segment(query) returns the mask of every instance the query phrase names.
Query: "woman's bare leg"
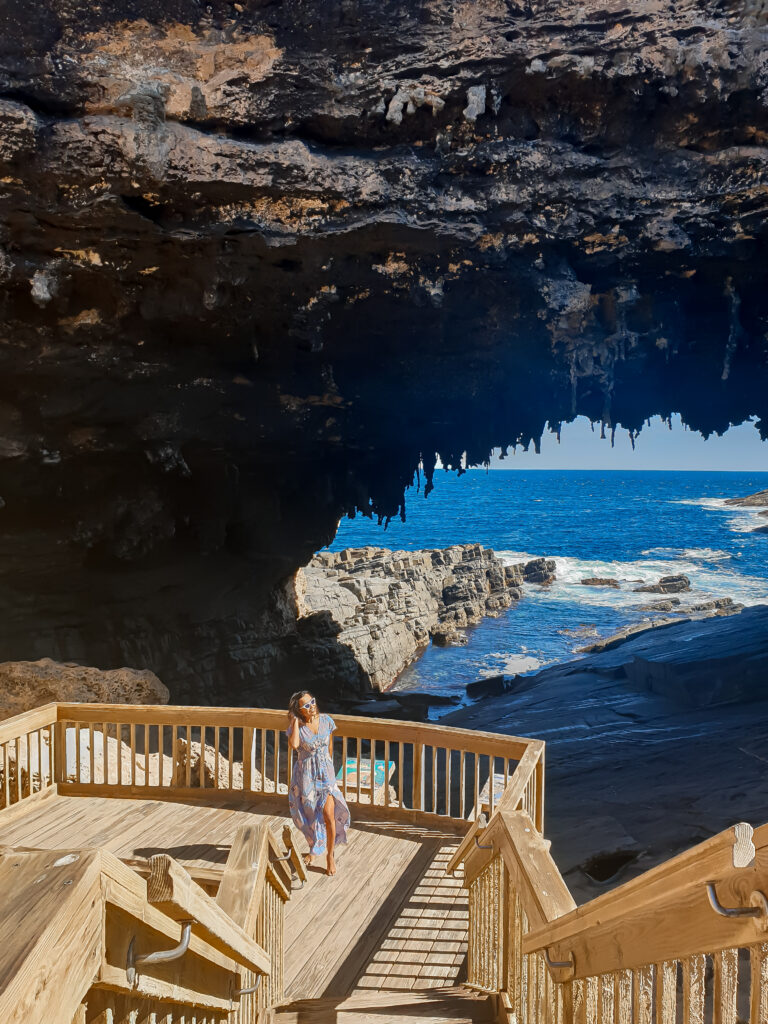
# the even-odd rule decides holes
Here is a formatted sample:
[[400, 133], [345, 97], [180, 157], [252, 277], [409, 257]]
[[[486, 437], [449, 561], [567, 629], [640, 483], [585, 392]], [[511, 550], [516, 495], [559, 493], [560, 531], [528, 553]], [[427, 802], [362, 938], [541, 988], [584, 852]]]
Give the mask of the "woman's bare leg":
[[327, 844], [327, 865], [326, 874], [331, 875], [336, 874], [336, 869], [334, 856], [335, 834], [335, 803], [332, 795], [329, 795], [323, 807], [323, 814], [326, 828]]

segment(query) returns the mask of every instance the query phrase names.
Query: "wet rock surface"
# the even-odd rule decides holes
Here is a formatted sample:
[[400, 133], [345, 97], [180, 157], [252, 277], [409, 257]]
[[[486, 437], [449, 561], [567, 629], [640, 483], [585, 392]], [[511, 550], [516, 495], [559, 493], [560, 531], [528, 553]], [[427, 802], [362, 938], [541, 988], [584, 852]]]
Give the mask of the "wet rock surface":
[[[550, 668], [520, 680], [521, 688], [514, 693], [489, 698], [441, 718], [441, 723], [543, 738], [547, 743], [546, 832], [552, 840], [552, 852], [577, 900], [585, 900], [741, 820], [762, 825], [768, 800], [768, 775], [765, 771], [765, 747], [768, 735], [765, 699], [768, 695], [768, 606], [757, 606], [731, 618], [679, 623], [629, 639], [615, 649]], [[607, 881], [591, 881], [586, 870], [606, 872], [618, 853], [629, 855]]]
[[536, 441], [544, 429], [580, 414], [636, 432], [649, 415], [677, 412], [694, 429], [720, 430], [753, 414], [768, 422], [768, 307], [765, 288], [766, 82], [765, 15], [758, 3], [585, 3], [304, 2], [258, 3], [52, 0], [32, 17], [22, 0], [6, 0], [0, 14], [0, 650], [7, 659], [40, 658], [152, 668], [183, 701], [271, 703], [291, 682], [295, 613], [291, 576], [330, 540], [345, 511], [395, 515], [420, 463], [481, 464], [493, 447]]
[[656, 593], [671, 594], [690, 591], [691, 587], [689, 576], [682, 574], [661, 577], [656, 584], [649, 584], [634, 588], [634, 592], [639, 593], [643, 592], [650, 593]]
[[[489, 615], [497, 615], [511, 607], [522, 595], [522, 584], [541, 584], [554, 580], [555, 562], [542, 558], [507, 567], [491, 550], [475, 544], [425, 551], [394, 551], [372, 547], [317, 554], [297, 576], [299, 624], [303, 636], [313, 629], [307, 650], [311, 655], [311, 671], [317, 687], [333, 680], [344, 689], [386, 689], [430, 642], [450, 643], [455, 635]], [[402, 694], [404, 700], [415, 699], [414, 695]]]
[[584, 586], [603, 587], [620, 588], [620, 582], [613, 578], [588, 577], [590, 578], [581, 579], [580, 584]]

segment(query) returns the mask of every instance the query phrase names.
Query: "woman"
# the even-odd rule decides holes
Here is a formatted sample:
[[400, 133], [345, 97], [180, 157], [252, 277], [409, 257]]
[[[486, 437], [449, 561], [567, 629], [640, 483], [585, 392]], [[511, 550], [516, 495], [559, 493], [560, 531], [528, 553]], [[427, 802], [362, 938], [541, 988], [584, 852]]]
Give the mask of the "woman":
[[336, 782], [333, 765], [332, 734], [336, 727], [331, 717], [318, 711], [316, 699], [307, 691], [300, 691], [291, 697], [289, 703], [287, 736], [290, 747], [298, 752], [293, 768], [289, 793], [289, 805], [292, 818], [309, 843], [309, 853], [305, 855], [305, 861], [310, 867], [314, 855], [327, 854], [326, 873], [333, 876], [336, 872], [334, 850], [335, 844], [347, 842], [347, 832], [350, 822], [350, 812]]

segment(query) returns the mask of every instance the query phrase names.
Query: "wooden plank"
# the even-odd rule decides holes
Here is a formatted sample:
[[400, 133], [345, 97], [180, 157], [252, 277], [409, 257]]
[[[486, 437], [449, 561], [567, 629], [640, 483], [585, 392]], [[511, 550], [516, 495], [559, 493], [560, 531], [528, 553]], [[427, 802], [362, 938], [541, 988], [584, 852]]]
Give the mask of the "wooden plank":
[[57, 704], [50, 703], [30, 710], [4, 720], [0, 723], [0, 745], [12, 741], [24, 733], [47, 727], [57, 722], [58, 718]]
[[702, 953], [687, 958], [682, 962], [683, 994], [683, 1024], [704, 1024], [705, 994], [705, 981], [706, 959]]
[[243, 774], [243, 789], [249, 793], [254, 789], [253, 768], [253, 759], [254, 729], [249, 727], [243, 729], [243, 742], [242, 752]]
[[633, 972], [634, 979], [633, 994], [634, 1024], [652, 1024], [653, 1016], [653, 966], [643, 966]]
[[738, 949], [726, 949], [712, 955], [714, 971], [713, 988], [713, 1024], [737, 1024], [738, 955]]
[[266, 871], [269, 847], [269, 831], [265, 825], [247, 825], [239, 828], [231, 847], [216, 900], [221, 909], [248, 934], [252, 935], [261, 900], [261, 889]]
[[85, 851], [75, 854], [59, 851], [19, 853], [12, 850], [0, 857], [0, 1017], [4, 1024], [70, 1024], [93, 980], [103, 957], [102, 910], [100, 895], [100, 858], [97, 851]]
[[[761, 943], [750, 948], [750, 972], [751, 976], [750, 989], [750, 1024], [764, 1024], [768, 1019], [768, 943]], [[699, 1024], [699, 1021], [691, 1021], [691, 1024]]]
[[657, 1024], [675, 1024], [676, 1016], [677, 966], [675, 961], [665, 961], [656, 965], [656, 1018]]
[[[549, 851], [549, 842], [540, 837], [526, 811], [498, 811], [483, 837], [486, 843], [492, 840], [503, 857], [516, 891], [520, 894], [531, 930], [541, 924], [557, 919], [575, 909], [575, 903]], [[566, 949], [561, 945], [553, 951], [550, 947], [550, 955], [553, 959], [564, 960], [568, 958]], [[530, 951], [525, 940], [522, 947], [526, 953]], [[552, 943], [553, 948], [559, 944]]]
[[301, 882], [305, 883], [308, 876], [307, 869], [303, 858], [300, 854], [297, 846], [294, 831], [290, 824], [286, 823], [283, 827], [282, 834], [283, 842], [291, 858], [291, 864]]
[[182, 866], [165, 853], [149, 858], [150, 871], [147, 887], [147, 901], [178, 922], [193, 919], [192, 934], [198, 934], [210, 945], [246, 968], [266, 975], [270, 970], [269, 955], [212, 899], [196, 884]]

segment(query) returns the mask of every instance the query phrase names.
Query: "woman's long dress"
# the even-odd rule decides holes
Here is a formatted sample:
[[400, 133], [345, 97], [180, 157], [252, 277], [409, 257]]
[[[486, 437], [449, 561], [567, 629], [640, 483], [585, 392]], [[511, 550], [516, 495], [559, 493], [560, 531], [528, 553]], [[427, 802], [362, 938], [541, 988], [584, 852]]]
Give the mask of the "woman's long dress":
[[293, 767], [289, 792], [289, 807], [293, 821], [307, 839], [312, 855], [326, 853], [327, 836], [323, 813], [323, 808], [329, 794], [333, 797], [335, 822], [335, 845], [346, 844], [351, 815], [336, 781], [333, 764], [329, 751], [329, 738], [336, 727], [332, 717], [321, 713], [317, 734], [302, 724], [299, 729], [300, 744], [296, 751], [296, 760]]

